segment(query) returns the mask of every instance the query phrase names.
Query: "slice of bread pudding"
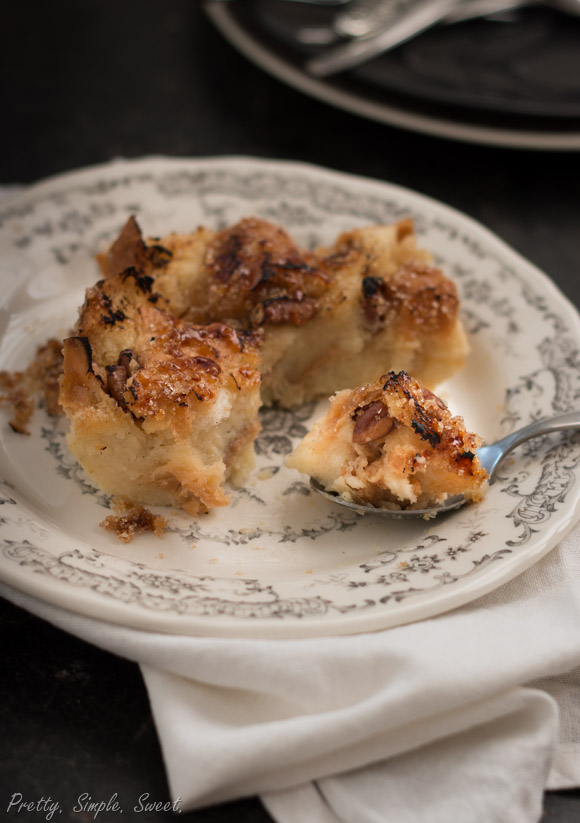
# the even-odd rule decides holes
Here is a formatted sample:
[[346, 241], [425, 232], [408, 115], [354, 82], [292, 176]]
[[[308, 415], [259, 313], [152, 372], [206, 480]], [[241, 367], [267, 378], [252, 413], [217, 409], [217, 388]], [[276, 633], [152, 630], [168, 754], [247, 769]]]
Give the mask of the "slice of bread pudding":
[[328, 491], [335, 492], [348, 501], [377, 507], [423, 509], [444, 501], [447, 496], [462, 494], [469, 500], [477, 501], [483, 498], [487, 484], [487, 473], [481, 466], [475, 452], [481, 441], [478, 436], [467, 431], [461, 417], [454, 417], [442, 401], [404, 372], [391, 372], [370, 383], [352, 391], [342, 390], [331, 399], [330, 408], [286, 460], [288, 466], [314, 478]]
[[193, 515], [230, 502], [223, 485], [227, 478], [242, 483], [253, 463], [253, 442], [259, 429], [258, 410], [260, 403], [259, 334], [240, 332], [219, 322], [200, 327], [172, 316], [163, 298], [153, 292], [151, 282], [132, 268], [90, 288], [79, 319], [78, 336], [64, 340], [64, 376], [61, 383], [60, 402], [70, 420], [69, 449], [96, 483], [105, 491], [133, 502], [180, 506]]

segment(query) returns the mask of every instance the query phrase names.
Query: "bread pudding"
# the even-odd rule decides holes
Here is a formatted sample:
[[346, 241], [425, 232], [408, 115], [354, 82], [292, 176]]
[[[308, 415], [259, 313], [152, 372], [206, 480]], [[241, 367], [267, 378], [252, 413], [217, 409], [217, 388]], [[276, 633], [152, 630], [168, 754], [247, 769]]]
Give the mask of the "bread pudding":
[[162, 297], [152, 291], [151, 282], [131, 268], [90, 288], [79, 320], [78, 335], [64, 340], [64, 375], [61, 383], [60, 404], [72, 423], [67, 442], [72, 453], [100, 487], [114, 495], [139, 503], [180, 506], [193, 515], [230, 502], [224, 488], [225, 479], [243, 480], [253, 462], [253, 442], [259, 429], [257, 413], [260, 404], [259, 333], [238, 331], [220, 322], [201, 327], [175, 317]]
[[171, 234], [161, 239], [146, 240], [132, 217], [108, 251], [98, 257], [104, 278], [88, 290], [74, 336], [64, 341], [64, 371], [59, 400], [72, 425], [68, 441], [72, 453], [100, 488], [138, 504], [177, 504], [193, 514], [229, 503], [223, 482], [242, 483], [252, 463], [253, 442], [259, 430], [259, 404], [293, 406], [369, 381], [387, 369], [409, 371], [431, 388], [462, 366], [468, 349], [459, 314], [456, 288], [417, 245], [411, 220], [342, 233], [332, 247], [308, 251], [299, 248], [282, 228], [253, 217], [217, 232], [202, 227], [190, 234]]
[[353, 391], [343, 390], [333, 396], [329, 409], [286, 460], [288, 466], [314, 478], [328, 491], [335, 492], [346, 501], [393, 509], [423, 509], [442, 502], [449, 496], [460, 494], [473, 501], [482, 500], [487, 486], [487, 472], [483, 469], [475, 452], [482, 442], [478, 436], [467, 431], [462, 418], [453, 416], [442, 400], [402, 371], [389, 373]]

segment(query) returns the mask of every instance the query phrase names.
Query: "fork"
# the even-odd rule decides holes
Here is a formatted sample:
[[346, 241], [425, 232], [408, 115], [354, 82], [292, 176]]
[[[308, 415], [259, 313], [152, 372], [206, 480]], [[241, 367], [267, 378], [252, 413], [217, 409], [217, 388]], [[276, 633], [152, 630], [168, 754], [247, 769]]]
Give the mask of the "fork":
[[[580, 0], [352, 0], [348, 8], [337, 15], [330, 28], [332, 35], [320, 40], [319, 44], [328, 44], [342, 36], [348, 36], [352, 39], [311, 58], [305, 68], [313, 75], [322, 77], [355, 67], [401, 44], [440, 22], [453, 23], [515, 10], [529, 6], [546, 5], [576, 16], [580, 16]], [[298, 36], [302, 41], [314, 45], [314, 41], [306, 28]], [[318, 29], [319, 37], [324, 34]]]

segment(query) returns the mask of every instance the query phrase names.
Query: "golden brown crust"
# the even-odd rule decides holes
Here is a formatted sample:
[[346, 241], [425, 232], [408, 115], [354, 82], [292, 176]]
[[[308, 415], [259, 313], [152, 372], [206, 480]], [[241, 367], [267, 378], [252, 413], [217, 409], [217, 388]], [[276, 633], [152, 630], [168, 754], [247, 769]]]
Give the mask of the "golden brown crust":
[[[115, 368], [123, 369], [126, 375], [124, 386], [119, 388], [124, 408], [139, 419], [161, 420], [181, 437], [191, 436], [194, 423], [190, 408], [215, 399], [225, 383], [233, 383], [237, 391], [260, 387], [260, 377], [258, 366], [258, 341], [255, 335], [240, 333], [227, 325], [215, 323], [206, 327], [195, 326], [168, 318], [166, 329], [158, 331], [154, 338], [141, 336], [134, 350], [130, 350], [131, 359], [137, 366], [131, 375], [119, 362]], [[130, 352], [124, 349], [119, 358], [127, 358]]]
[[208, 300], [203, 310], [206, 319], [219, 319], [231, 321], [246, 327], [283, 324], [304, 325], [317, 314], [319, 300], [329, 286], [329, 279], [312, 253], [301, 251], [283, 229], [263, 220], [248, 218], [218, 233], [209, 243], [204, 261], [208, 287]]
[[218, 232], [200, 228], [191, 234], [170, 234], [160, 240], [144, 241], [136, 223], [129, 222], [102, 263], [107, 279], [106, 287], [98, 291], [102, 304], [94, 300], [93, 313], [116, 327], [118, 348], [131, 347], [134, 318], [123, 303], [124, 297], [112, 293], [111, 272], [125, 265], [124, 276], [145, 301], [199, 325], [221, 320], [240, 328], [265, 330], [262, 365], [264, 402], [295, 406], [313, 397], [328, 396], [333, 390], [373, 379], [385, 367], [408, 370], [432, 387], [462, 366], [468, 346], [458, 316], [458, 301], [454, 285], [431, 263], [431, 256], [417, 246], [412, 219], [402, 220], [391, 226], [370, 226], [341, 234], [332, 247], [311, 252], [300, 249], [282, 228], [252, 216]]
[[144, 326], [135, 337], [133, 349], [124, 348], [118, 354], [116, 363], [99, 362], [95, 357], [93, 343], [103, 331], [100, 320], [93, 335], [85, 323], [81, 325], [87, 335], [65, 339], [64, 344], [64, 377], [61, 387], [61, 402], [67, 410], [81, 409], [88, 401], [84, 390], [101, 392], [111, 397], [121, 409], [141, 421], [146, 419], [172, 431], [178, 437], [188, 437], [192, 432], [196, 408], [205, 402], [214, 400], [225, 383], [239, 391], [250, 390], [258, 387], [261, 379], [259, 369], [259, 334], [235, 331], [232, 327], [217, 323], [202, 328], [179, 320], [155, 308], [143, 309], [140, 313]]
[[370, 328], [375, 332], [389, 323], [397, 322], [400, 327], [412, 330], [420, 329], [426, 332], [433, 332], [453, 322], [458, 315], [459, 303], [456, 287], [438, 268], [413, 261], [403, 266], [388, 280], [375, 276], [364, 277], [362, 283], [362, 299], [364, 313]]
[[171, 258], [172, 254], [170, 250], [161, 245], [154, 243], [145, 243], [141, 230], [135, 218], [131, 216], [128, 220], [118, 236], [106, 253], [97, 257], [105, 278], [112, 277], [133, 268], [143, 278], [150, 277], [153, 269], [165, 267]]
[[[370, 442], [374, 445], [388, 436], [396, 425], [403, 425], [413, 429], [428, 452], [436, 452], [472, 476], [480, 470], [478, 462], [474, 462], [476, 449], [482, 444], [481, 437], [467, 431], [462, 418], [454, 417], [442, 400], [404, 372], [391, 372], [382, 376], [374, 383], [355, 390], [345, 407], [345, 411], [349, 411], [354, 422], [353, 441], [359, 444]], [[355, 435], [361, 419], [360, 414], [370, 408], [374, 409], [374, 417], [379, 420], [389, 418], [389, 426], [382, 425], [382, 430], [370, 440], [363, 440]], [[378, 412], [378, 405], [385, 409], [383, 413]]]

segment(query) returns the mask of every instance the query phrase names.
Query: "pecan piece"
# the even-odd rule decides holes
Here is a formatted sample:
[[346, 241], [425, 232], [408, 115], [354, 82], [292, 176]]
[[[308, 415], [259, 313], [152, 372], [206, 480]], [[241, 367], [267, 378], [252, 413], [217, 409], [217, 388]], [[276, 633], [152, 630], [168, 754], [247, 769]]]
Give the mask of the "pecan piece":
[[444, 401], [428, 389], [424, 387], [421, 387], [424, 402], [425, 401], [433, 401], [440, 410], [446, 410], [447, 406]]
[[221, 368], [217, 362], [211, 358], [202, 356], [197, 356], [191, 359], [192, 365], [198, 367], [202, 370], [216, 377], [221, 373]]
[[126, 408], [126, 402], [124, 398], [124, 393], [126, 389], [127, 373], [125, 368], [121, 365], [106, 366], [107, 375], [106, 388], [108, 393], [121, 407]]
[[118, 360], [116, 365], [108, 365], [106, 368], [106, 389], [109, 394], [121, 407], [126, 408], [127, 404], [124, 396], [127, 389], [127, 381], [135, 372], [139, 370], [140, 365], [134, 353], [129, 349], [125, 349], [119, 355]]
[[375, 442], [382, 439], [391, 432], [395, 425], [395, 420], [389, 416], [386, 406], [380, 401], [375, 401], [367, 406], [359, 409], [355, 412], [355, 423], [352, 438], [353, 442], [357, 444], [365, 444]]
[[255, 306], [251, 315], [251, 321], [257, 325], [279, 325], [283, 324], [302, 325], [308, 322], [317, 312], [317, 302], [311, 298], [306, 297], [301, 293], [294, 299], [285, 295], [270, 298]]
[[128, 379], [132, 375], [141, 367], [133, 351], [129, 349], [121, 351], [118, 358], [118, 365], [124, 367]]

